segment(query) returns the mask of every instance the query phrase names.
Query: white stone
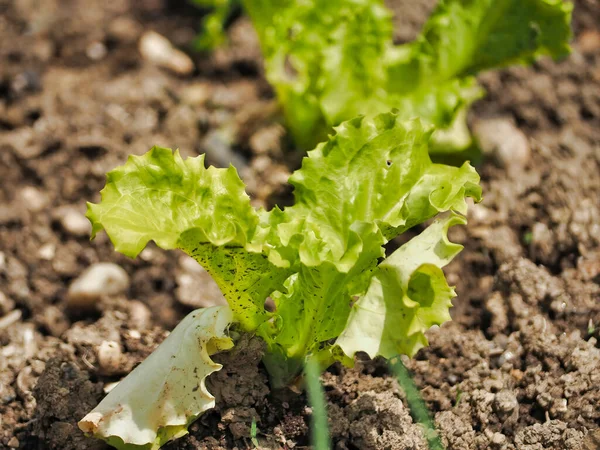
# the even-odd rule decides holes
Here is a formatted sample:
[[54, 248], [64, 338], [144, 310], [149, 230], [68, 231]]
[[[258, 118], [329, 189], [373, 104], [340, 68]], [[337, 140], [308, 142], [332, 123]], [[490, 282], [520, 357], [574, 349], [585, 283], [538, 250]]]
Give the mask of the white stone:
[[97, 61], [102, 59], [107, 56], [108, 51], [105, 45], [101, 42], [98, 41], [90, 43], [86, 49], [86, 55], [92, 60]]
[[160, 67], [162, 67], [180, 75], [188, 75], [194, 71], [194, 64], [190, 57], [183, 52], [175, 48], [167, 38], [153, 31], [148, 31], [140, 38], [139, 47], [140, 53], [144, 59]]
[[49, 261], [53, 259], [55, 255], [56, 251], [56, 247], [53, 243], [48, 243], [39, 248], [38, 252], [38, 256], [40, 259]]
[[86, 309], [92, 307], [95, 302], [101, 297], [105, 295], [110, 296], [122, 293], [128, 289], [129, 285], [129, 276], [122, 267], [112, 263], [97, 263], [85, 270], [70, 286], [67, 297], [67, 303], [69, 307]]
[[49, 201], [47, 197], [44, 193], [37, 189], [31, 186], [27, 186], [21, 190], [20, 194], [21, 198], [25, 204], [25, 206], [29, 211], [37, 212], [42, 210], [48, 205]]
[[486, 119], [477, 121], [474, 125], [474, 132], [484, 153], [495, 158], [504, 168], [523, 168], [531, 158], [531, 149], [527, 138], [523, 132], [508, 118], [495, 118], [493, 119]]
[[91, 225], [87, 218], [83, 214], [76, 210], [72, 208], [65, 208], [62, 212], [60, 218], [60, 222], [63, 228], [69, 233], [76, 236], [89, 236], [91, 229]]
[[114, 341], [103, 341], [97, 349], [97, 353], [98, 363], [103, 373], [108, 374], [113, 374], [120, 369], [122, 352], [119, 344]]

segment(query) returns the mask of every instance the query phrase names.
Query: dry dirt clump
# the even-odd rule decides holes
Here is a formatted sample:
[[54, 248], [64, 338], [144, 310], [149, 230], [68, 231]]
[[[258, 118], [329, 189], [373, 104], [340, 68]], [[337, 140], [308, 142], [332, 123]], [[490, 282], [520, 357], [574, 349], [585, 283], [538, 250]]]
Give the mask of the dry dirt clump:
[[100, 383], [92, 383], [87, 373], [79, 369], [73, 362], [64, 361], [59, 358], [53, 358], [46, 364], [46, 368], [42, 375], [39, 379], [34, 392], [37, 402], [31, 434], [41, 442], [49, 443], [51, 449], [102, 449], [107, 447], [102, 443], [89, 441], [77, 427], [77, 418], [81, 417], [94, 407], [102, 396], [102, 387]]
[[[272, 92], [262, 76], [259, 46], [248, 19], [235, 20], [229, 31], [232, 45], [210, 55], [194, 53], [187, 48], [201, 17], [188, 3], [151, 0], [115, 2], [59, 0], [0, 2], [0, 268], [0, 448], [81, 450], [107, 448], [102, 443], [85, 438], [74, 424], [118, 381], [149, 354], [194, 306], [222, 303], [222, 298], [187, 258], [149, 246], [135, 261], [117, 254], [104, 234], [89, 243], [84, 201], [97, 201], [106, 171], [123, 162], [128, 154], [141, 154], [155, 144], [180, 148], [184, 156], [205, 153], [212, 164], [225, 165], [233, 160], [259, 205], [289, 200], [289, 192], [281, 187], [299, 158], [293, 154]], [[482, 142], [490, 143], [488, 156], [480, 166], [486, 199], [469, 210], [469, 226], [451, 232], [466, 249], [447, 269], [448, 281], [458, 287], [452, 322], [429, 332], [430, 346], [407, 361], [448, 450], [587, 450], [600, 448], [600, 96], [600, 3], [596, 0], [576, 0], [574, 53], [563, 62], [541, 61], [531, 68], [516, 67], [480, 77], [489, 95], [475, 105], [470, 121]], [[305, 448], [310, 444], [309, 426], [312, 413], [303, 394], [291, 391], [271, 392], [261, 360], [262, 343], [244, 335], [233, 352], [214, 357], [225, 366], [207, 381], [218, 405], [191, 426], [189, 436], [168, 445], [167, 449], [251, 449], [250, 426], [256, 420], [261, 449]], [[421, 430], [411, 417], [403, 394], [382, 360], [358, 361], [353, 370], [334, 365], [323, 376], [334, 448], [342, 450], [426, 449]], [[140, 38], [152, 30], [183, 50], [194, 66], [178, 73], [139, 54]], [[436, 1], [392, 0], [398, 43], [412, 38]], [[110, 264], [114, 290], [85, 281], [85, 274]]]

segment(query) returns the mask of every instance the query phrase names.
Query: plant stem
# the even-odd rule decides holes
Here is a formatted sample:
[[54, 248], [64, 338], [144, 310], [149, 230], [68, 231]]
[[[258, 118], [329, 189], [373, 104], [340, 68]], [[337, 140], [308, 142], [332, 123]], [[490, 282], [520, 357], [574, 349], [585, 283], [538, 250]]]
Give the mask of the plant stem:
[[310, 404], [312, 408], [312, 441], [314, 450], [327, 450], [331, 449], [328, 425], [327, 411], [324, 394], [320, 381], [320, 365], [316, 358], [308, 358], [307, 362], [304, 369], [305, 373], [307, 391]]
[[415, 421], [421, 424], [424, 428], [424, 434], [429, 446], [430, 450], [444, 450], [444, 447], [440, 440], [429, 412], [425, 403], [407, 368], [403, 364], [400, 357], [397, 356], [389, 360], [390, 367], [396, 375], [400, 386], [404, 392], [412, 415]]

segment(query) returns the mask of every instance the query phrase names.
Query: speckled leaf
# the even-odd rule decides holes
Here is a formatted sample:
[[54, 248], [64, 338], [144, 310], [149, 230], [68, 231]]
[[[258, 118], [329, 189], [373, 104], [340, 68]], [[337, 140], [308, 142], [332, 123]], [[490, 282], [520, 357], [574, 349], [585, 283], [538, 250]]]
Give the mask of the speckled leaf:
[[167, 249], [180, 248], [200, 262], [213, 277], [221, 289], [239, 323], [247, 330], [254, 330], [265, 318], [264, 301], [273, 290], [282, 289], [282, 283], [289, 275], [289, 271], [273, 266], [263, 254], [259, 212], [253, 208], [234, 167], [219, 169], [214, 167], [204, 168], [204, 156], [183, 160], [178, 153], [165, 148], [155, 147], [144, 155], [130, 157], [126, 164], [108, 173], [101, 204], [88, 204], [88, 217], [93, 225], [93, 234], [104, 228], [118, 251], [132, 257], [136, 256], [151, 239], [161, 247]]
[[280, 268], [273, 265], [266, 256], [260, 253], [248, 252], [244, 247], [233, 247], [227, 246], [217, 247], [210, 244], [202, 243], [202, 232], [196, 229], [192, 229], [183, 233], [179, 242], [179, 247], [199, 262], [211, 275], [228, 301], [237, 321], [247, 330], [253, 330], [266, 320], [267, 316], [264, 306], [265, 299], [274, 291], [284, 290], [283, 283], [293, 272], [288, 268]]
[[379, 260], [384, 257], [383, 244], [407, 229], [445, 211], [466, 212], [466, 196], [480, 200], [479, 177], [468, 163], [459, 168], [433, 164], [428, 153], [430, 130], [418, 120], [401, 121], [396, 113], [378, 115], [375, 119], [359, 118], [342, 124], [328, 141], [320, 145], [303, 160], [302, 168], [293, 174], [290, 181], [295, 187], [295, 205], [277, 213], [278, 219], [271, 229], [279, 240], [271, 252], [280, 254], [282, 260], [296, 261], [295, 274], [285, 282], [287, 293], [275, 295], [277, 320], [260, 328], [258, 332], [269, 344], [274, 356], [266, 361], [270, 371], [287, 370], [285, 364], [328, 347], [327, 342], [340, 334], [350, 313], [353, 297], [366, 292]]
[[[334, 135], [311, 152], [289, 180], [294, 187], [295, 204], [282, 210], [276, 208], [268, 212], [252, 208], [234, 169], [204, 168], [203, 158], [182, 159], [167, 149], [155, 148], [145, 156], [132, 158], [127, 164], [110, 172], [101, 205], [90, 205], [89, 217], [94, 222], [94, 231], [105, 228], [118, 250], [135, 256], [151, 238], [164, 248], [180, 248], [193, 257], [213, 276], [228, 301], [236, 321], [244, 330], [256, 332], [269, 345], [265, 361], [275, 384], [284, 384], [297, 374], [306, 355], [318, 353], [320, 361], [326, 361], [332, 340], [340, 334], [346, 324], [354, 298], [366, 292], [379, 261], [385, 256], [384, 244], [407, 229], [445, 211], [467, 212], [465, 198], [480, 199], [479, 177], [471, 166], [451, 167], [432, 163], [427, 149], [431, 130], [417, 119], [402, 121], [398, 113], [389, 113], [370, 118], [360, 117], [341, 124]], [[276, 312], [265, 312], [264, 303], [269, 295], [276, 301]]]
[[221, 306], [194, 311], [184, 318], [159, 347], [112, 390], [99, 405], [79, 422], [80, 429], [106, 441], [114, 447], [124, 450], [132, 448], [150, 450], [158, 449], [164, 443], [187, 434], [187, 427], [204, 411], [214, 407], [215, 400], [204, 384], [207, 376], [223, 367], [209, 358], [214, 353], [231, 348], [234, 343], [224, 334], [232, 319], [232, 314], [228, 307]]

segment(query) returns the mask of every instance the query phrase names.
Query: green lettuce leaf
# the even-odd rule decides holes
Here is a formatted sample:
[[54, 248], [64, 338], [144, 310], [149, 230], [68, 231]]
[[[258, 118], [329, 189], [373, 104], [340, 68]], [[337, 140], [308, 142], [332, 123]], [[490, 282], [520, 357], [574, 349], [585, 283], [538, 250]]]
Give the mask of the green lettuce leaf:
[[103, 201], [99, 204], [88, 203], [87, 216], [93, 225], [92, 238], [100, 230], [105, 229], [117, 251], [135, 258], [151, 239], [164, 249], [176, 249], [182, 232], [195, 228], [201, 236], [201, 242], [218, 246], [226, 245], [243, 247], [251, 240], [257, 229], [259, 216], [252, 206], [236, 170], [231, 165], [228, 169], [204, 168], [204, 155], [183, 160], [177, 150], [174, 155], [171, 149], [155, 147], [143, 156], [130, 156], [126, 164], [108, 173], [106, 186], [101, 192]]
[[97, 407], [85, 416], [78, 424], [81, 430], [104, 440], [118, 449], [140, 449], [155, 450], [168, 441], [187, 434], [187, 428], [201, 413], [215, 406], [215, 399], [206, 388], [205, 381], [207, 376], [223, 367], [210, 359], [212, 354], [231, 348], [234, 342], [224, 334], [232, 320], [231, 311], [226, 307], [221, 306], [194, 311], [184, 318], [159, 347], [112, 390], [108, 394]]
[[483, 94], [474, 77], [480, 71], [520, 63], [526, 64], [543, 55], [559, 58], [569, 53], [571, 3], [560, 0], [441, 0], [417, 39], [413, 42], [398, 46], [393, 45], [391, 16], [380, 0], [346, 0], [339, 2], [323, 0], [308, 0], [303, 2], [266, 0], [245, 0], [244, 5], [257, 30], [265, 59], [266, 75], [276, 90], [292, 135], [300, 147], [309, 148], [322, 139], [329, 128], [360, 114], [371, 115], [397, 107], [401, 117], [407, 119], [417, 116], [438, 127], [451, 129], [439, 137], [439, 149], [468, 146], [472, 141], [465, 132], [464, 110]]
[[[304, 159], [301, 169], [295, 172], [289, 180], [295, 189], [295, 204], [278, 214], [277, 226], [273, 228], [280, 240], [276, 247], [282, 258], [295, 259], [301, 263], [293, 276], [286, 281], [286, 292], [274, 295], [277, 308], [277, 320], [267, 324], [258, 332], [271, 348], [265, 361], [270, 372], [294, 372], [307, 354], [320, 352], [329, 347], [328, 341], [338, 336], [345, 326], [354, 297], [366, 292], [379, 260], [384, 257], [384, 244], [409, 228], [447, 210], [466, 213], [466, 196], [480, 200], [479, 176], [468, 163], [459, 168], [431, 163], [428, 150], [430, 128], [423, 125], [420, 120], [402, 121], [397, 114], [380, 114], [374, 119], [358, 118], [344, 123], [335, 129], [336, 133], [325, 143], [321, 144]], [[282, 375], [281, 379], [284, 384], [290, 380]]]
[[359, 114], [373, 114], [390, 110], [383, 101], [380, 105], [366, 104], [359, 110], [358, 105], [378, 90], [382, 100], [386, 93], [380, 90], [385, 85], [386, 74], [382, 59], [387, 41], [391, 39], [392, 27], [389, 12], [385, 9], [381, 0], [349, 0], [333, 2], [326, 0], [311, 0], [300, 2], [289, 0], [243, 0], [244, 8], [251, 18], [260, 40], [267, 78], [274, 87], [285, 114], [288, 127], [295, 141], [304, 149], [312, 148], [316, 143], [325, 139], [331, 127]]
[[[354, 298], [365, 293], [384, 254], [384, 244], [406, 230], [445, 211], [466, 212], [466, 196], [480, 200], [479, 176], [469, 164], [458, 167], [433, 164], [429, 156], [430, 128], [417, 119], [403, 121], [396, 112], [369, 118], [360, 117], [341, 124], [327, 142], [321, 144], [304, 159], [302, 167], [291, 176], [290, 182], [294, 187], [295, 204], [282, 210], [253, 210], [235, 169], [205, 168], [203, 157], [182, 160], [178, 153], [156, 147], [144, 156], [130, 158], [125, 165], [109, 173], [101, 204], [89, 206], [88, 217], [92, 220], [94, 232], [105, 229], [118, 250], [134, 257], [150, 239], [164, 248], [179, 248], [196, 259], [216, 280], [243, 330], [256, 332], [269, 345], [265, 361], [276, 385], [288, 383], [299, 371], [307, 355], [319, 353], [325, 362], [333, 339], [340, 335], [347, 321]], [[272, 314], [264, 309], [265, 299], [270, 296], [275, 301], [276, 311]]]
[[465, 224], [466, 220], [461, 216], [452, 214], [445, 219], [437, 221], [420, 234], [402, 246], [379, 265], [370, 283], [368, 290], [354, 305], [346, 326], [335, 343], [351, 358], [358, 351], [363, 351], [373, 358], [378, 355], [389, 358], [402, 353], [412, 356], [422, 347], [428, 344], [424, 333], [433, 325], [439, 325], [450, 319], [451, 300], [455, 295], [454, 289], [448, 286], [441, 268], [450, 262], [462, 249], [461, 245], [449, 242], [447, 235], [448, 228], [456, 224]]
[[273, 266], [262, 252], [260, 220], [259, 212], [253, 208], [235, 168], [219, 169], [214, 167], [204, 168], [204, 155], [183, 160], [178, 153], [166, 148], [155, 147], [143, 156], [130, 156], [126, 164], [108, 173], [106, 186], [102, 191], [102, 202], [98, 205], [89, 203], [87, 216], [92, 223], [92, 236], [104, 228], [118, 252], [134, 258], [151, 239], [164, 249], [180, 248], [198, 261], [212, 275], [228, 301], [236, 320], [247, 330], [253, 330], [267, 318], [264, 302], [269, 293], [282, 287], [282, 283], [289, 275], [289, 270]]
[[439, 83], [474, 75], [481, 71], [519, 63], [527, 64], [544, 55], [560, 58], [568, 55], [570, 48], [568, 43], [571, 36], [570, 23], [572, 4], [561, 0], [441, 0], [425, 25], [419, 37], [413, 42], [390, 49], [388, 69], [390, 73], [388, 91], [402, 94], [431, 89], [431, 83]]
[[445, 79], [517, 63], [531, 63], [539, 56], [547, 55], [557, 58], [566, 56], [571, 51], [568, 43], [571, 37], [570, 17], [573, 7], [572, 3], [559, 0], [447, 0], [441, 1], [425, 26], [421, 36], [414, 45], [418, 47], [417, 53], [427, 56], [435, 60], [436, 77]]
[[425, 25], [419, 37], [414, 42], [388, 49], [387, 56], [389, 77], [387, 89], [390, 94], [408, 97], [419, 115], [442, 129], [434, 134], [433, 152], [444, 152], [466, 149], [472, 142], [466, 123], [466, 111], [471, 104], [483, 95], [483, 90], [477, 87], [475, 75], [484, 70], [504, 67], [513, 64], [529, 64], [541, 56], [550, 56], [556, 59], [564, 57], [571, 51], [568, 43], [571, 37], [570, 21], [573, 4], [560, 0], [441, 0]]

